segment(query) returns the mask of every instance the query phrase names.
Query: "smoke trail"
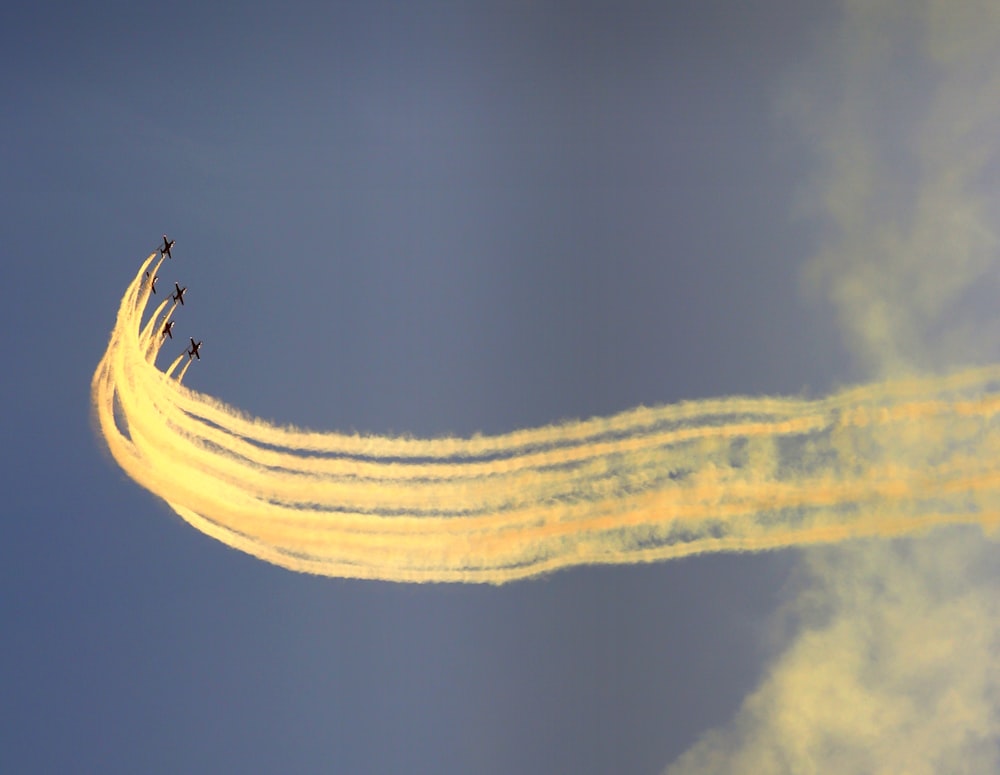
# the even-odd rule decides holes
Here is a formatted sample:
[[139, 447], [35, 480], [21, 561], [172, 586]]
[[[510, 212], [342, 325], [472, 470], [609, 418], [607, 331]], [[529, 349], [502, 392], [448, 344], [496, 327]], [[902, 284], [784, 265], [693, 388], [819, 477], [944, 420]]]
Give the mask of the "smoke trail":
[[92, 396], [101, 432], [114, 458], [133, 479], [168, 502], [181, 517], [207, 534], [262, 559], [302, 572], [403, 581], [476, 581], [498, 583], [578, 564], [645, 562], [712, 551], [758, 550], [872, 535], [900, 535], [955, 521], [996, 525], [1000, 476], [994, 463], [1000, 442], [1000, 367], [981, 368], [934, 378], [914, 378], [854, 388], [819, 401], [735, 398], [631, 410], [615, 416], [486, 437], [421, 440], [309, 432], [270, 425], [187, 388], [171, 377], [184, 355], [162, 372], [154, 364], [164, 338], [159, 333], [175, 308], [162, 301], [145, 325], [141, 322], [150, 295], [142, 280], [151, 255], [126, 291], [106, 352], [93, 377]]
[[754, 550], [833, 541], [859, 536], [907, 534], [945, 523], [976, 522], [988, 527], [1000, 522], [1000, 475], [992, 464], [1000, 445], [1000, 367], [981, 368], [934, 378], [914, 378], [854, 388], [819, 401], [736, 398], [633, 410], [612, 417], [544, 427], [500, 436], [425, 440], [316, 433], [271, 425], [243, 414], [170, 378], [181, 357], [162, 373], [154, 363], [164, 338], [158, 333], [173, 310], [161, 302], [145, 325], [141, 321], [150, 294], [142, 282], [151, 255], [125, 293], [107, 349], [93, 377], [92, 397], [102, 436], [122, 469], [200, 530], [238, 549], [294, 570], [318, 574], [403, 581], [466, 581], [500, 583], [578, 564], [645, 562], [712, 551]]

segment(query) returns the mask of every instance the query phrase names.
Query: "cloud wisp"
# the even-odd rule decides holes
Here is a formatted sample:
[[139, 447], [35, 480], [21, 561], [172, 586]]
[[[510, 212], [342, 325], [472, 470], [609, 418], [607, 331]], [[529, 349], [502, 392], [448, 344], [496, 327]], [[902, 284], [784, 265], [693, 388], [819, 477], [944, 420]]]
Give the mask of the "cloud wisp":
[[497, 436], [426, 439], [320, 433], [269, 424], [182, 385], [175, 360], [164, 373], [156, 365], [161, 330], [174, 308], [162, 302], [144, 322], [149, 291], [143, 276], [156, 254], [144, 262], [124, 295], [106, 351], [93, 377], [92, 394], [98, 428], [116, 461], [137, 482], [164, 500], [188, 523], [231, 546], [292, 570], [323, 575], [401, 581], [506, 582], [580, 564], [647, 562], [714, 551], [750, 551], [833, 542], [856, 537], [912, 535], [942, 524], [977, 523], [992, 529], [1000, 522], [1000, 475], [990, 463], [1000, 447], [1000, 367], [985, 367], [938, 376], [877, 382], [817, 400], [738, 397], [632, 410], [610, 417], [554, 425]]

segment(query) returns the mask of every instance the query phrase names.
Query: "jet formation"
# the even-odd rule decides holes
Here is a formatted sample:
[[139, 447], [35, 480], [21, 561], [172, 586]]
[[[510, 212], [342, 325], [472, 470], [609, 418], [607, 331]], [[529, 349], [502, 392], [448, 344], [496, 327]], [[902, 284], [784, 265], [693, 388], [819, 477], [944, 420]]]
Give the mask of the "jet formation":
[[[183, 352], [188, 355], [189, 360], [196, 358], [201, 360], [200, 351], [202, 341], [197, 342], [191, 337], [189, 347]], [[170, 240], [164, 233], [162, 246], [158, 248], [161, 259], [165, 256], [172, 260], [171, 250], [175, 244], [175, 240]], [[175, 290], [170, 297], [174, 302], [175, 308], [178, 303], [184, 305], [184, 295], [187, 291], [187, 287], [174, 282]], [[165, 322], [160, 332], [161, 338], [173, 338], [173, 328], [176, 321], [170, 320]], [[156, 286], [159, 276], [146, 271], [146, 277], [150, 284], [151, 293], [156, 293]]]

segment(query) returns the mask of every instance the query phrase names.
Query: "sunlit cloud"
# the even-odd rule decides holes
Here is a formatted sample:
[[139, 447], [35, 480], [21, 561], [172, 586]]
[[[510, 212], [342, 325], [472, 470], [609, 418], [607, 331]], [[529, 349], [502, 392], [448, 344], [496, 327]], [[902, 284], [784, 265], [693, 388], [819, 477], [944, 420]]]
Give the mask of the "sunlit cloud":
[[[813, 298], [827, 298], [839, 319], [848, 345], [871, 374], [888, 375], [940, 372], [957, 363], [996, 361], [1000, 342], [998, 242], [995, 227], [1000, 211], [997, 128], [1000, 124], [1000, 7], [990, 1], [845, 1], [840, 26], [829, 35], [813, 61], [800, 67], [782, 106], [803, 131], [818, 163], [801, 208], [825, 227], [820, 250], [807, 264], [803, 279]], [[977, 530], [951, 528], [908, 539], [859, 541], [803, 552], [790, 603], [775, 619], [784, 646], [729, 723], [708, 731], [667, 770], [670, 775], [693, 773], [985, 773], [1000, 768], [1000, 580], [997, 545]], [[986, 476], [998, 459], [990, 425], [956, 417], [953, 423], [925, 435], [937, 422], [913, 421], [908, 436], [874, 434], [864, 442], [880, 445], [888, 460], [921, 461], [927, 473], [937, 467], [938, 440], [978, 437]], [[981, 500], [974, 485], [948, 495], [949, 484], [935, 477], [924, 490], [988, 516], [997, 509], [991, 497]], [[866, 506], [861, 521], [874, 516]]]
[[997, 735], [1000, 731], [1000, 667], [999, 596], [995, 594], [996, 574], [990, 567], [996, 557], [973, 531], [952, 531], [946, 540], [866, 542], [837, 550], [817, 549], [805, 554], [796, 596], [782, 615], [794, 621], [795, 637], [756, 689], [745, 700], [732, 725], [708, 732], [668, 770], [671, 775], [714, 773], [896, 773], [994, 773], [998, 762]]

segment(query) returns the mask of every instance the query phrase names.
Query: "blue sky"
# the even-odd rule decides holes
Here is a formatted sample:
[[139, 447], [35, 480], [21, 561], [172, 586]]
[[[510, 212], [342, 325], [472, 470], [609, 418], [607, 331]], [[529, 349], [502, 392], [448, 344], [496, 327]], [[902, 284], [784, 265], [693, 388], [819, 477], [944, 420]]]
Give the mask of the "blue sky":
[[730, 720], [776, 650], [768, 622], [784, 599], [796, 552], [703, 557], [645, 567], [576, 569], [507, 587], [417, 586], [310, 578], [272, 567], [203, 537], [124, 476], [102, 450], [91, 427], [88, 390], [123, 288], [165, 231], [178, 241], [164, 281], [190, 287], [176, 332], [206, 341], [186, 383], [257, 415], [318, 428], [419, 435], [493, 433], [679, 400], [735, 394], [821, 394], [858, 378], [826, 303], [800, 293], [800, 265], [816, 251], [818, 232], [797, 206], [816, 159], [776, 109], [788, 78], [827, 34], [839, 12], [829, 3], [770, 3], [763, 9], [733, 11], [732, 3], [373, 3], [282, 6], [167, 4], [8, 6], [0, 14], [3, 271], [9, 375], [3, 382], [7, 528], [0, 549], [0, 618], [3, 628], [0, 769], [19, 772], [659, 772], [709, 730]]

